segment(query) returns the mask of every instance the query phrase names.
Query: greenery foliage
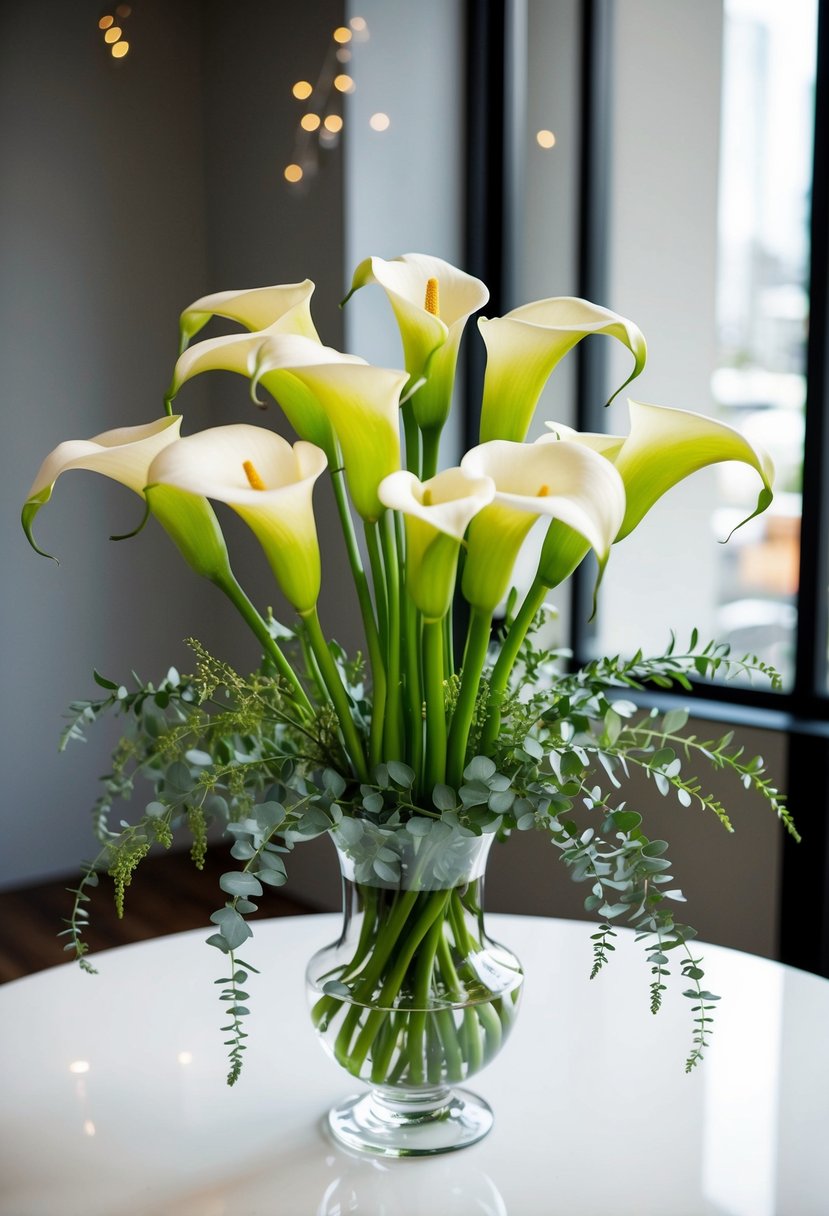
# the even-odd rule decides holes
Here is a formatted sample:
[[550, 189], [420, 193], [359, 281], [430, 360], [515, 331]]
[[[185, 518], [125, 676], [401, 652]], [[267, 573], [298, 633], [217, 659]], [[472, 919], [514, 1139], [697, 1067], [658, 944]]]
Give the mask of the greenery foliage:
[[[674, 917], [683, 896], [672, 875], [667, 842], [646, 835], [642, 813], [623, 796], [631, 772], [643, 772], [658, 795], [715, 815], [727, 832], [733, 827], [721, 803], [702, 783], [694, 766], [727, 771], [768, 805], [797, 839], [784, 799], [767, 777], [761, 756], [747, 757], [729, 733], [712, 740], [687, 732], [688, 711], [639, 707], [649, 689], [689, 689], [689, 676], [727, 671], [777, 677], [752, 656], [734, 657], [724, 645], [700, 646], [696, 634], [681, 652], [673, 641], [661, 655], [605, 658], [568, 673], [561, 654], [544, 649], [530, 631], [502, 705], [500, 728], [486, 755], [476, 753], [489, 695], [489, 662], [481, 683], [461, 783], [423, 786], [412, 767], [396, 760], [375, 765], [367, 782], [346, 776], [332, 708], [325, 703], [312, 718], [298, 710], [295, 691], [265, 659], [259, 670], [244, 677], [191, 641], [196, 671], [185, 677], [172, 669], [156, 687], [133, 676], [133, 689], [94, 674], [105, 696], [73, 704], [63, 742], [83, 739], [86, 728], [109, 712], [122, 715], [126, 724], [93, 814], [101, 852], [84, 867], [66, 929], [67, 947], [87, 970], [88, 891], [104, 872], [112, 878], [119, 916], [134, 872], [155, 843], [169, 849], [177, 829], [189, 834], [194, 865], [203, 866], [208, 829], [224, 833], [237, 866], [219, 880], [224, 900], [211, 917], [215, 930], [207, 942], [227, 956], [228, 974], [218, 980], [228, 1016], [229, 1084], [239, 1078], [249, 997], [244, 987], [256, 969], [237, 954], [253, 933], [246, 917], [257, 909], [266, 889], [286, 883], [286, 858], [297, 844], [340, 826], [357, 861], [357, 879], [398, 880], [395, 855], [369, 826], [426, 838], [442, 824], [470, 836], [537, 829], [546, 834], [573, 881], [586, 884], [585, 909], [597, 917], [591, 979], [608, 963], [619, 922], [633, 927], [651, 965], [650, 1009], [657, 1012], [673, 968], [689, 985], [683, 992], [692, 1004], [694, 1031], [686, 1068], [698, 1064], [708, 1044], [716, 995], [704, 989], [702, 960], [691, 947], [696, 931]], [[351, 665], [334, 642], [330, 651], [343, 676], [355, 722], [369, 721], [359, 660]], [[134, 823], [110, 823], [114, 802], [132, 797], [140, 777], [152, 794]], [[281, 640], [303, 655], [302, 638], [280, 629]], [[443, 682], [448, 705], [456, 693], [457, 680]]]

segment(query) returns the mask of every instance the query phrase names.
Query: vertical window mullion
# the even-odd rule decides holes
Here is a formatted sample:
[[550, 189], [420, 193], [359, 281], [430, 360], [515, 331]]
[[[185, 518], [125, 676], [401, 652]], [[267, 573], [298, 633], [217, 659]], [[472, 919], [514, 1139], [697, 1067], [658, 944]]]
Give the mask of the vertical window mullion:
[[827, 495], [825, 491], [829, 402], [829, 367], [826, 360], [829, 341], [829, 302], [826, 295], [829, 276], [829, 14], [825, 5], [819, 5], [818, 20], [814, 145], [810, 242], [809, 335], [807, 354], [807, 393], [803, 477], [803, 502], [798, 603], [798, 623], [794, 693], [798, 703], [810, 706], [826, 694], [827, 674]]
[[[796, 662], [793, 698], [796, 711], [804, 717], [826, 717], [827, 658], [827, 527], [829, 520], [825, 483], [829, 429], [829, 199], [829, 9], [821, 3], [818, 18], [810, 266], [810, 317], [807, 359], [807, 395], [803, 481], [803, 498]], [[786, 839], [783, 852], [781, 903], [780, 955], [783, 961], [829, 976], [829, 761], [826, 738], [807, 734], [790, 736], [786, 786], [794, 816], [804, 839], [800, 846]]]
[[[608, 242], [611, 178], [612, 50], [612, 10], [610, 0], [583, 0], [581, 25], [581, 138], [579, 180], [580, 215], [577, 295], [600, 304], [607, 303]], [[601, 413], [607, 395], [606, 348], [604, 341], [581, 342], [576, 349], [576, 426], [578, 430], [597, 431], [603, 429]], [[581, 665], [587, 660], [593, 628], [590, 623], [595, 568], [592, 562], [584, 562], [572, 577], [571, 646], [576, 664]]]

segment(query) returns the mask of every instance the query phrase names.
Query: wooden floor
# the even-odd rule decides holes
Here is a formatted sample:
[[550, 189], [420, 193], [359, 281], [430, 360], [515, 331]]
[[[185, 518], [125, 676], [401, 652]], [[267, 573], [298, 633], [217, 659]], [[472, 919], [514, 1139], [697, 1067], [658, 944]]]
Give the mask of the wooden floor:
[[[99, 887], [91, 892], [90, 927], [85, 935], [91, 954], [95, 951], [190, 929], [210, 928], [209, 917], [226, 899], [218, 885], [219, 876], [229, 868], [225, 849], [208, 854], [203, 872], [197, 871], [187, 853], [151, 857], [142, 862], [126, 894], [124, 920], [118, 920], [114, 909], [111, 881], [103, 876]], [[76, 885], [77, 875], [65, 879], [0, 894], [0, 984], [67, 961], [71, 956], [63, 952], [64, 938], [57, 938], [74, 900], [67, 887]], [[260, 911], [251, 918], [301, 914], [314, 910], [269, 888]]]

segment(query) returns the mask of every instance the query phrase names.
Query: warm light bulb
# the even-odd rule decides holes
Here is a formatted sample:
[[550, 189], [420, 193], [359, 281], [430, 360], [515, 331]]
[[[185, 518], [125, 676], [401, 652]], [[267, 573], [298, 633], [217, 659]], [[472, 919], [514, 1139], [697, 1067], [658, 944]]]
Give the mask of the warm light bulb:
[[297, 183], [303, 178], [303, 171], [300, 165], [293, 163], [285, 167], [284, 176], [287, 181], [291, 183]]
[[390, 125], [390, 119], [388, 115], [382, 112], [377, 112], [370, 117], [369, 124], [372, 129], [379, 132], [387, 130]]
[[125, 57], [129, 50], [129, 42], [122, 40], [111, 47], [111, 53], [114, 58], [119, 59]]
[[77, 1060], [69, 1063], [69, 1071], [74, 1074], [84, 1074], [90, 1071], [90, 1065], [89, 1061], [83, 1060]]
[[311, 84], [305, 80], [300, 80], [293, 85], [292, 92], [294, 97], [300, 100], [304, 100], [308, 98], [313, 91]]
[[344, 47], [339, 47], [335, 53], [337, 61], [341, 63], [346, 63], [350, 61], [352, 57], [351, 51]]
[[95, 1123], [91, 1120], [85, 1120], [83, 1126], [84, 1134], [89, 1137], [94, 1137], [96, 1133]]
[[352, 38], [352, 30], [346, 27], [339, 27], [333, 32], [333, 37], [336, 42], [342, 44], [348, 43]]
[[131, 14], [132, 10], [130, 4], [120, 4], [116, 9], [116, 13], [118, 17], [123, 19], [128, 18]]
[[366, 30], [367, 26], [367, 21], [362, 17], [356, 16], [351, 19], [349, 23], [353, 31], [358, 32], [362, 32]]
[[300, 124], [303, 129], [310, 132], [318, 129], [321, 121], [319, 115], [312, 113], [307, 113], [300, 119]]
[[177, 1058], [178, 1063], [184, 1066], [191, 1064], [193, 1060], [192, 1053], [188, 1051], [182, 1051], [178, 1053]]
[[343, 127], [343, 119], [338, 115], [333, 114], [327, 116], [324, 120], [324, 126], [327, 131], [331, 133], [337, 133], [341, 131]]
[[551, 130], [545, 129], [540, 129], [536, 135], [536, 140], [540, 147], [547, 149], [554, 147], [556, 143], [556, 136]]
[[352, 92], [354, 88], [354, 82], [351, 76], [343, 73], [334, 77], [334, 86], [338, 91], [346, 93]]
[[117, 26], [112, 26], [105, 32], [104, 39], [107, 44], [112, 44], [116, 42], [120, 39], [122, 32], [121, 28]]
[[106, 15], [101, 17], [98, 23], [99, 29], [106, 30], [114, 24], [114, 17], [111, 15]]

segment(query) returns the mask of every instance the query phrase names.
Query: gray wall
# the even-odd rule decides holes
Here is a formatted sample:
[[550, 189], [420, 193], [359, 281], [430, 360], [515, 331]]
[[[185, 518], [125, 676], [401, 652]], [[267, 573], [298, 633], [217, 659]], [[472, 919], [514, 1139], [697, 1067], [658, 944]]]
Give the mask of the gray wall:
[[[138, 498], [98, 476], [74, 472], [63, 477], [37, 524], [42, 545], [62, 559], [60, 568], [32, 553], [15, 521], [40, 461], [58, 442], [158, 417], [177, 347], [177, 316], [182, 307], [207, 290], [315, 277], [319, 285], [317, 316], [329, 342], [341, 341], [336, 304], [342, 292], [342, 157], [332, 155], [311, 192], [297, 199], [282, 181], [281, 170], [291, 155], [297, 111], [289, 89], [294, 78], [317, 73], [331, 30], [342, 21], [342, 4], [320, 0], [290, 8], [257, 0], [228, 4], [143, 0], [127, 25], [131, 51], [120, 63], [106, 53], [96, 24], [102, 7], [84, 0], [44, 0], [36, 5], [0, 5], [0, 292], [4, 441], [0, 447], [3, 713], [0, 885], [8, 886], [73, 869], [93, 849], [88, 813], [114, 737], [112, 729], [94, 732], [88, 745], [57, 756], [62, 709], [74, 698], [95, 695], [91, 667], [122, 679], [133, 667], [148, 679], [162, 676], [170, 663], [189, 664], [184, 638], [193, 633], [231, 660], [255, 662], [256, 649], [218, 593], [192, 575], [154, 525], [135, 540], [112, 545], [107, 535], [128, 530], [141, 518]], [[220, 388], [196, 381], [180, 399], [194, 430], [206, 421], [251, 418], [243, 384], [226, 377]], [[260, 557], [249, 547], [259, 602], [276, 600]], [[355, 639], [349, 612], [338, 614], [337, 627], [347, 643]], [[327, 590], [337, 595], [335, 572]]]

